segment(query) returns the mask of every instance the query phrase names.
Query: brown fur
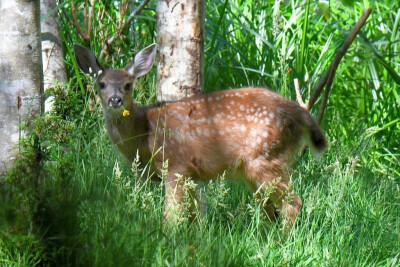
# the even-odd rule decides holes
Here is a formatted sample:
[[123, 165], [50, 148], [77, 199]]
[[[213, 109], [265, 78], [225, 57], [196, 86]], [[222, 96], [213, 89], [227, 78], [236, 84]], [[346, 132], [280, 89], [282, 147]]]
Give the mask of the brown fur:
[[[243, 173], [248, 184], [254, 192], [262, 187], [267, 187], [276, 180], [280, 180], [274, 193], [269, 196], [273, 204], [292, 223], [302, 204], [301, 199], [288, 189], [289, 178], [287, 170], [297, 152], [307, 143], [313, 133], [317, 132], [319, 137], [324, 136], [316, 124], [309, 125], [309, 121], [313, 121], [308, 112], [294, 102], [285, 99], [269, 90], [249, 87], [241, 89], [223, 91], [185, 99], [175, 102], [165, 103], [141, 109], [132, 104], [129, 118], [120, 118], [118, 123], [107, 121], [110, 137], [127, 159], [133, 162], [137, 149], [143, 162], [147, 162], [156, 150], [163, 149], [153, 157], [155, 170], [160, 170], [164, 161], [169, 160], [169, 173], [166, 182], [175, 189], [175, 173], [198, 180], [206, 180], [215, 178], [226, 170], [231, 170], [228, 176], [236, 177], [235, 172]], [[169, 206], [180, 202], [183, 194], [182, 190], [174, 190], [174, 196], [166, 196], [166, 212], [168, 215]], [[287, 194], [293, 198], [292, 202], [285, 203]], [[272, 217], [271, 212], [267, 210], [268, 216]], [[323, 138], [323, 147], [327, 143]]]
[[[266, 209], [267, 216], [273, 219], [277, 208], [291, 226], [303, 202], [289, 187], [289, 178], [288, 169], [294, 157], [306, 144], [316, 153], [323, 151], [327, 145], [324, 135], [311, 115], [296, 103], [266, 89], [250, 87], [240, 89], [221, 91], [171, 102], [167, 102], [141, 108], [135, 105], [132, 98], [132, 93], [123, 89], [127, 83], [133, 82], [136, 77], [129, 73], [130, 69], [114, 70], [105, 70], [88, 55], [84, 58], [79, 56], [80, 51], [76, 51], [77, 61], [83, 70], [88, 68], [85, 64], [78, 62], [89, 58], [92, 62], [89, 66], [104, 70], [97, 82], [106, 86], [98, 91], [103, 104], [108, 133], [112, 141], [129, 161], [133, 161], [138, 150], [142, 164], [146, 164], [152, 157], [151, 165], [156, 171], [160, 171], [164, 162], [168, 159], [169, 169], [165, 182], [166, 188], [165, 215], [169, 218], [172, 210], [182, 202], [183, 194], [182, 181], [178, 181], [176, 174], [181, 174], [184, 178], [191, 177], [195, 180], [207, 180], [215, 178], [226, 170], [230, 170], [227, 176], [234, 179], [241, 175]], [[110, 99], [120, 95], [123, 108], [131, 112], [127, 118], [122, 116], [122, 108], [110, 107]], [[266, 200], [264, 191], [272, 187], [272, 192]], [[141, 55], [142, 60], [148, 58]], [[128, 67], [133, 68], [131, 63]]]

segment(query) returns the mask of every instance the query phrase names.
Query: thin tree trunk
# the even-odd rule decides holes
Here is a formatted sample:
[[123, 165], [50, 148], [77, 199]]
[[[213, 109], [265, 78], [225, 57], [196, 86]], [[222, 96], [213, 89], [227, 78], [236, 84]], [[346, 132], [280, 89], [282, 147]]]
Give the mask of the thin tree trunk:
[[[55, 0], [40, 0], [40, 10], [42, 19], [41, 23], [42, 53], [43, 70], [44, 80], [44, 89], [45, 91], [57, 81], [60, 84], [64, 83], [66, 78], [66, 73], [64, 61], [62, 43], [59, 32], [57, 12], [53, 12], [57, 5]], [[46, 99], [44, 108], [46, 112], [51, 110], [53, 105], [52, 102], [54, 97], [50, 97]]]
[[42, 68], [40, 39], [39, 0], [32, 1], [0, 0], [0, 36], [1, 40], [0, 47], [0, 152], [0, 173], [4, 173], [12, 164], [18, 150], [18, 144], [20, 139], [25, 133], [21, 126], [28, 124], [28, 128], [33, 119], [42, 112], [42, 94], [43, 90], [42, 79]]
[[157, 71], [158, 91], [158, 100], [174, 100], [200, 93], [203, 89], [204, 47], [204, 0], [188, 0], [184, 1], [172, 0], [158, 0], [156, 9], [157, 15], [157, 21], [159, 53], [159, 58]]

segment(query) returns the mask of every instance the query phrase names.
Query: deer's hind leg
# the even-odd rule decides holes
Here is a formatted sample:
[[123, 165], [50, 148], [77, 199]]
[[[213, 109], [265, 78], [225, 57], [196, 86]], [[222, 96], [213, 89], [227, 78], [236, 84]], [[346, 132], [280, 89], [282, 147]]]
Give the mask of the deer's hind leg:
[[283, 217], [286, 228], [291, 228], [302, 205], [302, 201], [289, 186], [289, 177], [283, 167], [276, 163], [265, 160], [256, 159], [256, 160], [248, 162], [245, 167], [248, 182], [253, 185], [254, 195], [258, 202], [263, 206], [266, 216], [271, 220], [276, 220], [276, 210]]

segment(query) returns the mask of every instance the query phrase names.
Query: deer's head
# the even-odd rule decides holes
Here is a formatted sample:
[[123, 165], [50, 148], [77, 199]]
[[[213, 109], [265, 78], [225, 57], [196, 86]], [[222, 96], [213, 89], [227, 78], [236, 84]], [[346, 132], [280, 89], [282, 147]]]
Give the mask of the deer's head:
[[110, 110], [113, 114], [121, 114], [123, 109], [130, 109], [133, 103], [132, 98], [132, 93], [134, 82], [136, 78], [146, 74], [151, 68], [154, 62], [157, 48], [157, 44], [153, 44], [145, 48], [137, 53], [133, 61], [128, 64], [124, 69], [108, 69], [103, 67], [99, 62], [94, 54], [88, 49], [82, 46], [75, 44], [74, 47], [75, 58], [78, 65], [83, 72], [90, 75], [92, 78], [96, 78], [99, 95], [104, 109]]

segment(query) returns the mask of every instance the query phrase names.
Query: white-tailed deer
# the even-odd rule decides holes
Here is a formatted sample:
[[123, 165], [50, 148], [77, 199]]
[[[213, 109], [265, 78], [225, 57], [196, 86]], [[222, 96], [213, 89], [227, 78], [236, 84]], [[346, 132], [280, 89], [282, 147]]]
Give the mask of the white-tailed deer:
[[[78, 45], [74, 46], [76, 61], [83, 72], [97, 79], [98, 90], [104, 111], [105, 121], [109, 137], [129, 161], [133, 161], [138, 150], [141, 162], [145, 164], [152, 158], [152, 165], [157, 171], [161, 170], [164, 161], [168, 160], [169, 165], [168, 174], [165, 181], [166, 189], [165, 211], [168, 219], [169, 211], [181, 203], [183, 196], [182, 185], [177, 178], [176, 174], [200, 180], [213, 179], [226, 170], [233, 170], [227, 177], [242, 177], [253, 191], [262, 196], [262, 192], [273, 184], [274, 190], [266, 201], [262, 202], [268, 216], [273, 219], [276, 208], [292, 225], [302, 204], [301, 199], [288, 187], [289, 177], [287, 168], [291, 163], [295, 155], [307, 144], [314, 155], [324, 151], [327, 146], [325, 137], [313, 117], [295, 102], [287, 100], [276, 93], [265, 89], [250, 87], [239, 89], [221, 91], [187, 98], [178, 101], [161, 103], [139, 108], [134, 102], [132, 96], [133, 84], [136, 78], [145, 74], [152, 68], [157, 48], [154, 43], [139, 52], [131, 63], [124, 69], [107, 69], [102, 67], [90, 50]], [[162, 147], [162, 151], [154, 155], [152, 154]]]

